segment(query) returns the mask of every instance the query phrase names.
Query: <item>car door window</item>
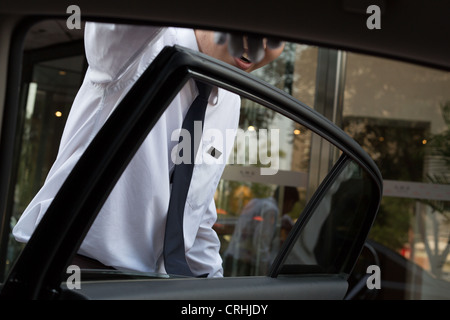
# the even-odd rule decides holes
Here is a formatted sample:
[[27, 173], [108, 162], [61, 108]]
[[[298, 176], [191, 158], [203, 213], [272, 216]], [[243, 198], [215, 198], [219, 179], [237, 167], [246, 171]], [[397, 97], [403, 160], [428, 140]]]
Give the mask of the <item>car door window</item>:
[[[215, 194], [218, 219], [214, 227], [221, 241], [221, 251], [225, 276], [254, 276], [267, 275], [273, 261], [301, 213], [318, 186], [310, 182], [309, 178], [314, 167], [313, 163], [319, 162], [320, 153], [311, 154], [310, 150], [311, 142], [316, 139], [321, 139], [315, 132], [283, 115], [253, 101], [243, 98], [241, 102], [239, 129], [234, 142], [233, 152], [230, 156]], [[338, 158], [340, 150], [322, 138], [323, 148], [328, 149]]]

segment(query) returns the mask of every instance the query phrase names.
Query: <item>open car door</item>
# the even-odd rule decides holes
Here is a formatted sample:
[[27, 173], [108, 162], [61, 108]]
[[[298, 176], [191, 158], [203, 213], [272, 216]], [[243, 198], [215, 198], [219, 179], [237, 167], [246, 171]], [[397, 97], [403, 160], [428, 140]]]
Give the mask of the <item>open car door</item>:
[[[382, 193], [382, 177], [376, 165], [359, 145], [329, 120], [286, 93], [242, 71], [200, 53], [177, 47], [165, 47], [113, 112], [78, 162], [61, 188], [1, 287], [1, 298], [38, 299], [274, 299], [344, 299], [348, 288], [347, 280], [363, 247], [379, 206]], [[314, 189], [291, 231], [276, 253], [266, 274], [249, 277], [232, 276], [221, 278], [183, 278], [152, 275], [127, 278], [120, 272], [109, 272], [107, 277], [89, 277], [89, 281], [83, 282], [83, 272], [81, 289], [73, 290], [66, 287], [67, 268], [112, 189], [146, 137], [177, 93], [190, 78], [205, 82], [233, 92], [297, 123], [334, 148], [337, 159]]]

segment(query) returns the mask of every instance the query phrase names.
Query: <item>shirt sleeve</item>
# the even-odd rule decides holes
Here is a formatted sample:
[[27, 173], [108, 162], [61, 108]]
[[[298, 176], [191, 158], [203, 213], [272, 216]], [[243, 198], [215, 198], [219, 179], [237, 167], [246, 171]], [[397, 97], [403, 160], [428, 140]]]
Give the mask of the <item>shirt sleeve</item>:
[[85, 46], [86, 56], [90, 69], [90, 78], [93, 83], [106, 83], [117, 80], [126, 71], [133, 61], [138, 61], [137, 57], [143, 52], [149, 43], [159, 35], [164, 28], [158, 27], [129, 25], [87, 22], [85, 26]]
[[214, 199], [212, 199], [207, 210], [203, 216], [203, 220], [201, 221], [195, 241], [191, 249], [186, 254], [187, 261], [193, 273], [198, 276], [199, 275], [208, 274], [208, 277], [223, 277], [222, 259], [219, 252], [220, 246], [220, 241], [216, 233], [212, 228], [217, 218], [217, 214]]

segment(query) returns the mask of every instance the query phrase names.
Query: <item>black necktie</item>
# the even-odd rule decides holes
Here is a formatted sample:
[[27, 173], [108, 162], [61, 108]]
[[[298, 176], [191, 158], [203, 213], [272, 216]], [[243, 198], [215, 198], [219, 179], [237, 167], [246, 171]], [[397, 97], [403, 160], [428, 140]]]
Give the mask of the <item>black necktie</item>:
[[[176, 164], [172, 174], [172, 187], [171, 194], [167, 216], [164, 243], [164, 261], [166, 272], [169, 274], [193, 276], [193, 275], [186, 261], [184, 244], [183, 223], [184, 209], [194, 167], [195, 158], [200, 142], [200, 136], [195, 138], [194, 131], [194, 121], [201, 121], [202, 128], [209, 96], [212, 88], [209, 85], [196, 81], [197, 88], [199, 93], [191, 105], [184, 119], [182, 128], [189, 131], [191, 139], [191, 146], [190, 152], [191, 156], [190, 163], [184, 163]], [[183, 149], [177, 151], [177, 156], [181, 156], [180, 153]]]

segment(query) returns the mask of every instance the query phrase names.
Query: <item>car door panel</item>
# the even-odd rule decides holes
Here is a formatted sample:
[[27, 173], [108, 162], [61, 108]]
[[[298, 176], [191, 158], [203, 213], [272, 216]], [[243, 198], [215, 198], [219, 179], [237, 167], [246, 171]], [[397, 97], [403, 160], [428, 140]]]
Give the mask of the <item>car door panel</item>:
[[67, 296], [73, 299], [130, 300], [253, 300], [339, 300], [344, 297], [348, 286], [346, 280], [339, 276], [316, 276], [312, 275], [303, 277], [281, 276], [277, 278], [265, 277], [246, 277], [224, 278], [191, 279], [152, 280], [109, 281], [86, 282], [81, 285], [81, 289], [76, 291], [76, 295], [72, 294], [74, 290], [65, 289]]

